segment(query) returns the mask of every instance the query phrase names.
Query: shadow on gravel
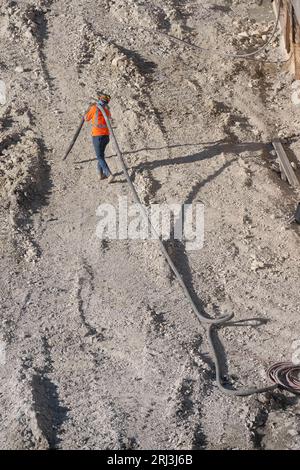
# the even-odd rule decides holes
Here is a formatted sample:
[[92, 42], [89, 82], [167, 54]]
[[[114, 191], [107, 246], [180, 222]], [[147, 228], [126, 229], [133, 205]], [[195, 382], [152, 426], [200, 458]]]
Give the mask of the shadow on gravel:
[[260, 143], [251, 142], [241, 143], [237, 143], [227, 142], [221, 141], [221, 142], [205, 147], [203, 150], [197, 153], [179, 157], [163, 159], [141, 163], [135, 167], [136, 170], [141, 169], [148, 169], [152, 170], [156, 168], [174, 165], [192, 163], [209, 159], [219, 155], [223, 153], [236, 154], [247, 152], [252, 152], [261, 151], [266, 148], [266, 144]]
[[34, 33], [37, 42], [39, 46], [38, 52], [40, 59], [43, 72], [50, 89], [54, 89], [52, 83], [55, 79], [51, 77], [47, 64], [46, 56], [44, 50], [45, 43], [49, 37], [48, 26], [48, 21], [46, 16], [51, 7], [53, 0], [48, 0], [47, 5], [47, 10], [46, 12], [39, 8], [35, 6], [31, 7], [28, 13], [31, 18], [36, 26]]
[[[219, 332], [221, 328], [230, 327], [232, 326], [237, 327], [248, 327], [257, 328], [265, 324], [271, 320], [263, 318], [258, 317], [256, 318], [251, 318], [238, 321], [230, 321], [222, 325], [215, 327], [212, 332], [212, 339], [219, 358], [220, 373], [225, 385], [230, 385], [230, 389], [234, 383], [236, 379], [235, 375], [230, 375], [229, 371], [228, 362], [227, 358], [228, 356], [222, 343], [219, 337]], [[256, 385], [259, 387], [259, 384]]]
[[[265, 450], [266, 448], [263, 441], [265, 436], [270, 432], [266, 428], [267, 423], [269, 418], [269, 413], [273, 411], [285, 411], [294, 407], [293, 414], [297, 414], [298, 411], [297, 408], [299, 400], [299, 396], [290, 396], [286, 394], [289, 393], [279, 389], [272, 392], [266, 393], [266, 403], [262, 404], [259, 408], [256, 415], [251, 427], [251, 440], [253, 443], [255, 450]], [[290, 412], [293, 410], [289, 410]]]
[[116, 46], [130, 59], [134, 62], [141, 74], [145, 76], [148, 81], [152, 81], [152, 79], [151, 75], [154, 74], [157, 67], [156, 63], [152, 61], [148, 61], [143, 58], [138, 52], [128, 49], [125, 48], [119, 45]]
[[[123, 155], [127, 155], [136, 154], [143, 151], [156, 151], [175, 148], [186, 147], [193, 147], [202, 145], [215, 144], [223, 142], [222, 140], [218, 140], [220, 141], [210, 142], [189, 143], [181, 144], [174, 144], [161, 147], [146, 147], [138, 149], [126, 151], [122, 152]], [[96, 157], [91, 159], [79, 161], [75, 161], [74, 164], [82, 163], [86, 163], [94, 161], [96, 161]], [[116, 157], [118, 155], [114, 154], [110, 154], [106, 158]]]
[[35, 162], [36, 166], [33, 170], [35, 174], [33, 183], [29, 181], [28, 186], [15, 191], [19, 208], [19, 210], [15, 217], [15, 222], [19, 229], [26, 233], [28, 238], [36, 249], [38, 256], [40, 256], [41, 252], [40, 247], [32, 232], [33, 214], [38, 213], [42, 207], [48, 205], [52, 187], [54, 186], [50, 174], [50, 166], [45, 157], [46, 149], [42, 140], [38, 138], [39, 152], [39, 158], [37, 162]]
[[0, 156], [1, 156], [3, 151], [5, 150], [13, 144], [14, 145], [20, 142], [25, 133], [24, 131], [22, 132], [14, 133], [3, 138], [1, 142], [0, 143]]
[[212, 181], [216, 178], [227, 168], [234, 162], [237, 161], [237, 158], [234, 158], [224, 164], [215, 172], [207, 177], [206, 179], [198, 181], [191, 189], [191, 190], [187, 196], [185, 201], [184, 204], [190, 204], [193, 202], [197, 195], [200, 189], [204, 187], [204, 186]]
[[[240, 142], [230, 142], [222, 140], [217, 141], [192, 143], [177, 144], [160, 147], [146, 147], [134, 150], [128, 150], [121, 153], [124, 155], [132, 155], [144, 151], [157, 151], [161, 150], [185, 147], [205, 146], [203, 150], [194, 154], [174, 158], [160, 159], [149, 162], [142, 162], [133, 168], [137, 170], [142, 169], [154, 169], [160, 167], [176, 164], [181, 164], [192, 163], [212, 158], [221, 154], [222, 153], [237, 153], [263, 151], [268, 145], [267, 143], [247, 142], [244, 143]], [[74, 161], [74, 164], [85, 163], [96, 161], [96, 157], [91, 159]], [[116, 154], [110, 154], [106, 158], [116, 157]]]
[[43, 377], [39, 375], [35, 375], [32, 380], [32, 388], [33, 404], [38, 425], [41, 431], [47, 440], [49, 445], [50, 449], [56, 449], [59, 443], [60, 443], [59, 432], [62, 425], [67, 418], [68, 408], [61, 406], [57, 390], [57, 386], [50, 381], [47, 377]]
[[[188, 257], [186, 253], [184, 244], [178, 240], [172, 240], [164, 242], [164, 243], [189, 292], [192, 299], [201, 315], [205, 317], [209, 318], [203, 301], [199, 298], [193, 285], [193, 278], [191, 269], [189, 263]], [[222, 343], [218, 335], [218, 331], [222, 326], [214, 328], [212, 335], [214, 344], [219, 358], [221, 372], [224, 382], [228, 384], [235, 381], [236, 377], [229, 374], [227, 355]], [[230, 321], [223, 325], [223, 327], [248, 327], [257, 328], [267, 323], [269, 319], [257, 317], [234, 321], [235, 320]], [[202, 340], [201, 340], [195, 344], [194, 350], [206, 363], [210, 369], [206, 377], [209, 382], [206, 387], [205, 392], [209, 393], [211, 390], [211, 384], [215, 379], [215, 367], [213, 361], [208, 357], [200, 353], [200, 347]], [[215, 313], [219, 313], [217, 307], [214, 306]]]
[[[173, 240], [172, 235], [170, 240], [163, 241], [163, 245], [164, 244], [171, 258], [183, 279], [185, 284], [187, 287], [191, 297], [193, 301], [196, 305], [199, 311], [203, 316], [207, 316], [205, 310], [204, 304], [199, 298], [194, 288], [193, 283], [193, 278], [187, 254], [186, 253], [184, 243], [179, 240]], [[172, 280], [175, 276], [172, 272]]]
[[[26, 192], [27, 193], [21, 192], [18, 196], [18, 203], [27, 210], [30, 209], [32, 213], [36, 213], [44, 206], [48, 205], [49, 199], [53, 185], [53, 182], [50, 175], [50, 166], [46, 158], [46, 154], [47, 150], [42, 139], [38, 139], [39, 151], [39, 165], [36, 183], [30, 187]], [[28, 218], [26, 217], [25, 223], [28, 223]]]

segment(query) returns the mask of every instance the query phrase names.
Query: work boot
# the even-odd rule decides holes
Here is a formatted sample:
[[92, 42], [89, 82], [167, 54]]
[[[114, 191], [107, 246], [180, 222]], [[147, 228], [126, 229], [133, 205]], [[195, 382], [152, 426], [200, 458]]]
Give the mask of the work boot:
[[113, 182], [115, 177], [114, 176], [112, 173], [108, 178], [108, 183], [112, 183]]

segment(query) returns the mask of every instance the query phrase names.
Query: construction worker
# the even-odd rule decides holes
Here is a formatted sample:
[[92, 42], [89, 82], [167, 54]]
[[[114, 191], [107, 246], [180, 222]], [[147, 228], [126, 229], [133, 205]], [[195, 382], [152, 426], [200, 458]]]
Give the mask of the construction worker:
[[92, 121], [92, 130], [91, 134], [96, 155], [98, 161], [97, 172], [100, 180], [107, 178], [109, 183], [110, 183], [114, 180], [114, 176], [110, 170], [105, 160], [105, 151], [106, 147], [109, 142], [109, 130], [101, 110], [97, 107], [97, 103], [98, 103], [103, 107], [108, 118], [111, 118], [110, 110], [109, 109], [108, 104], [111, 98], [108, 94], [101, 94], [98, 98], [98, 102], [92, 105], [88, 111], [85, 116], [85, 121]]

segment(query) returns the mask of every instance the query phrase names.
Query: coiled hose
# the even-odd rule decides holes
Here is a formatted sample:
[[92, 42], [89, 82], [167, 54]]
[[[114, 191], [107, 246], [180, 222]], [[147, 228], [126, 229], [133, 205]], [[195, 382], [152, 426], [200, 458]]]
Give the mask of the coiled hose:
[[[254, 387], [244, 389], [244, 388], [234, 390], [226, 387], [222, 379], [220, 354], [218, 352], [214, 338], [217, 329], [221, 326], [226, 326], [229, 320], [233, 318], [233, 314], [226, 315], [216, 319], [206, 317], [200, 312], [192, 298], [186, 285], [182, 277], [177, 269], [165, 247], [161, 238], [155, 229], [144, 206], [141, 201], [128, 173], [127, 168], [109, 119], [106, 114], [103, 107], [97, 101], [97, 106], [101, 112], [105, 120], [111, 136], [115, 149], [117, 155], [123, 171], [124, 175], [131, 190], [135, 201], [141, 207], [143, 215], [151, 227], [158, 239], [161, 251], [183, 290], [198, 320], [205, 325], [207, 329], [208, 339], [212, 354], [215, 367], [216, 377], [216, 382], [218, 387], [224, 394], [236, 396], [247, 396], [266, 392], [274, 390], [280, 385], [294, 392], [300, 389], [300, 382], [296, 379], [294, 367], [292, 372], [286, 374], [286, 368], [283, 373], [281, 368], [278, 374], [275, 363], [275, 370], [271, 368], [272, 372], [269, 377], [275, 384], [260, 388]], [[288, 386], [284, 385], [284, 381], [283, 377], [285, 375]], [[300, 366], [297, 370], [299, 372]]]
[[294, 393], [300, 394], [300, 365], [296, 365], [290, 362], [281, 362], [274, 364], [270, 367], [268, 371], [268, 375], [272, 381], [278, 384], [284, 388]]

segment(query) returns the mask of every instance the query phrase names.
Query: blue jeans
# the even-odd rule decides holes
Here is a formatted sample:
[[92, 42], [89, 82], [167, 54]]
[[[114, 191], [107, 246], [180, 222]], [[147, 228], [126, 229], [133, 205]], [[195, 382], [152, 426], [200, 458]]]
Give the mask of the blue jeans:
[[109, 142], [109, 136], [107, 135], [102, 135], [100, 136], [93, 136], [92, 138], [94, 147], [98, 162], [98, 166], [99, 172], [104, 174], [107, 178], [108, 177], [112, 174], [105, 160], [105, 151], [106, 147]]

